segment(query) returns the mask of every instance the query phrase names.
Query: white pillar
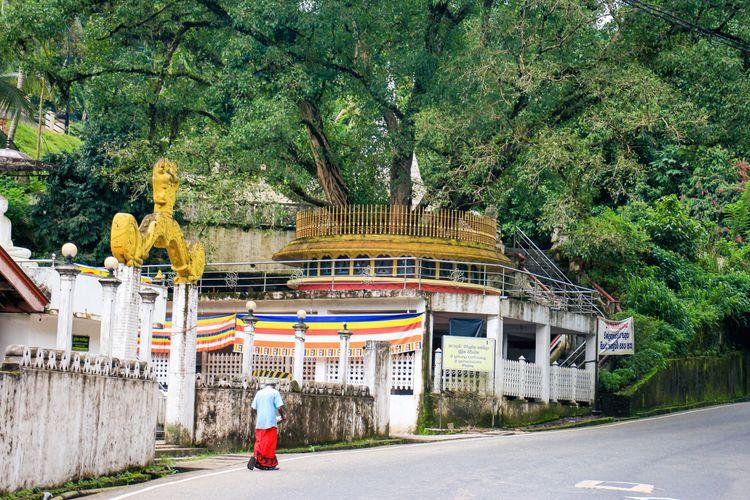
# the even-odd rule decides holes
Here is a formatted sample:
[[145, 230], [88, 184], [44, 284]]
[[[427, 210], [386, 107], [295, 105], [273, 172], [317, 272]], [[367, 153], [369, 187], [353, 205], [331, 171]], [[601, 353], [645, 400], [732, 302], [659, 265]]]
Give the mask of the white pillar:
[[434, 357], [435, 363], [434, 361], [433, 384], [433, 390], [432, 392], [437, 394], [442, 392], [442, 351], [439, 347], [436, 351], [435, 349]]
[[139, 324], [139, 311], [141, 298], [139, 294], [140, 289], [141, 269], [136, 267], [132, 267], [121, 264], [116, 274], [122, 283], [118, 288], [115, 301], [115, 322], [111, 339], [111, 352], [113, 357], [124, 359], [136, 359], [137, 339]]
[[194, 284], [175, 284], [174, 291], [172, 313], [172, 329], [170, 345], [168, 376], [168, 388], [166, 410], [166, 441], [172, 444], [191, 444], [194, 436], [194, 411], [197, 327], [198, 289]]
[[591, 372], [595, 372], [596, 368], [596, 363], [598, 362], [597, 339], [597, 335], [587, 335], [585, 341], [585, 354], [586, 370]]
[[364, 373], [365, 385], [369, 388], [370, 394], [374, 399], [375, 430], [377, 434], [386, 436], [389, 434], [391, 377], [390, 362], [391, 364], [390, 344], [386, 341], [372, 341], [368, 340], [365, 344]]
[[245, 320], [242, 359], [242, 372], [243, 376], [251, 377], [253, 371], [254, 341], [254, 337], [256, 318], [251, 314], [244, 318]]
[[139, 292], [141, 299], [139, 359], [151, 364], [152, 356], [152, 345], [153, 323], [155, 300], [159, 296], [159, 292], [149, 288], [145, 288]]
[[550, 372], [551, 383], [550, 394], [550, 400], [553, 402], [557, 402], [559, 397], [559, 372], [560, 368], [557, 362], [558, 361], [554, 361], [551, 367]]
[[295, 333], [294, 334], [294, 351], [292, 377], [297, 383], [301, 385], [303, 380], [305, 349], [305, 341], [307, 326], [304, 322], [298, 321], [294, 326]]
[[495, 340], [495, 368], [493, 389], [496, 397], [502, 397], [503, 393], [504, 383], [503, 347], [505, 341], [504, 336], [504, 326], [503, 317], [499, 316], [493, 316], [487, 319], [487, 337]]
[[314, 381], [317, 382], [322, 382], [320, 383], [326, 382], [327, 374], [328, 362], [328, 358], [316, 358], [315, 370]]
[[549, 402], [550, 390], [550, 352], [551, 328], [549, 324], [536, 325], [535, 360], [535, 364], [541, 366], [542, 378], [542, 396], [541, 398], [543, 402]]
[[348, 383], [349, 363], [349, 350], [350, 340], [352, 332], [348, 330], [345, 323], [344, 324], [343, 330], [339, 331], [338, 333], [340, 341], [339, 366], [339, 381], [342, 385], [346, 385]]
[[60, 279], [60, 291], [58, 301], [58, 316], [57, 327], [56, 348], [61, 350], [72, 351], [73, 319], [73, 307], [76, 277], [81, 271], [72, 265], [65, 265], [56, 268]]
[[99, 282], [102, 288], [102, 304], [100, 328], [100, 354], [110, 357], [112, 349], [112, 339], [115, 317], [115, 298], [117, 289], [121, 283], [117, 278], [111, 277], [105, 278], [100, 278]]

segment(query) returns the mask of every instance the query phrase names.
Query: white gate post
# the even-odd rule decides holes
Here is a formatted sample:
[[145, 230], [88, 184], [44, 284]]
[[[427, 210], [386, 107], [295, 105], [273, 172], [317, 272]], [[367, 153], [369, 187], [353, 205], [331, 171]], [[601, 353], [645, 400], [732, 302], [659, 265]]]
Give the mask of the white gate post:
[[559, 390], [558, 386], [559, 382], [559, 370], [560, 368], [556, 360], [551, 367], [551, 395], [550, 397], [552, 402], [557, 402], [559, 397]]
[[434, 353], [434, 357], [435, 363], [433, 377], [433, 393], [442, 393], [442, 351], [439, 347]]
[[255, 326], [257, 319], [254, 315], [254, 311], [256, 307], [256, 303], [253, 301], [247, 301], [246, 306], [248, 313], [244, 320], [244, 333], [242, 359], [242, 376], [252, 377], [253, 370], [254, 342], [254, 338]]
[[578, 369], [575, 363], [574, 362], [571, 366], [572, 370], [572, 385], [571, 402], [572, 404], [576, 404], [576, 390], [578, 375]]
[[522, 354], [519, 358], [519, 376], [520, 382], [519, 395], [519, 399], [525, 399], [528, 392], [526, 389], [527, 372], [526, 361], [525, 357]]
[[167, 403], [166, 408], [166, 441], [171, 444], [192, 444], [194, 433], [194, 416], [197, 325], [198, 289], [196, 285], [187, 283], [179, 283], [174, 286], [172, 325], [170, 344]]
[[77, 254], [77, 247], [71, 243], [65, 243], [62, 248], [62, 253], [65, 258], [65, 264], [55, 268], [59, 275], [60, 292], [59, 296], [57, 326], [56, 348], [60, 350], [71, 351], [72, 347], [73, 314], [73, 307], [76, 277], [81, 271], [73, 265], [73, 259]]
[[349, 361], [349, 350], [350, 340], [352, 333], [347, 327], [346, 323], [343, 324], [343, 329], [338, 332], [340, 340], [339, 367], [339, 380], [342, 385], [346, 385], [348, 383]]
[[116, 309], [115, 322], [111, 339], [111, 356], [121, 359], [136, 359], [137, 334], [139, 325], [139, 317], [140, 297], [139, 293], [141, 281], [141, 269], [121, 264], [116, 272], [122, 284], [117, 288], [115, 311]]
[[108, 277], [100, 278], [99, 282], [102, 288], [102, 304], [100, 328], [100, 354], [109, 357], [112, 355], [112, 341], [115, 313], [115, 298], [117, 289], [121, 281], [114, 277], [114, 271], [118, 265], [118, 260], [114, 257], [110, 256], [105, 259], [104, 264], [109, 273]]
[[301, 385], [303, 381], [304, 365], [304, 361], [305, 353], [304, 349], [306, 333], [308, 327], [304, 322], [307, 313], [304, 310], [300, 309], [297, 313], [298, 322], [294, 324], [294, 349], [292, 377], [296, 382]]
[[542, 384], [541, 397], [542, 402], [549, 402], [550, 396], [550, 354], [551, 328], [549, 323], [536, 325], [535, 350], [535, 363], [541, 367], [541, 380]]
[[157, 291], [150, 288], [145, 288], [139, 292], [141, 299], [140, 336], [139, 359], [150, 364], [152, 359], [152, 344], [153, 322], [153, 317], [155, 302], [156, 298], [160, 295]]
[[505, 341], [504, 336], [504, 322], [502, 316], [497, 316], [488, 318], [487, 323], [487, 337], [495, 340], [494, 367], [494, 371], [493, 389], [495, 397], [502, 398], [504, 386], [504, 375], [503, 346]]

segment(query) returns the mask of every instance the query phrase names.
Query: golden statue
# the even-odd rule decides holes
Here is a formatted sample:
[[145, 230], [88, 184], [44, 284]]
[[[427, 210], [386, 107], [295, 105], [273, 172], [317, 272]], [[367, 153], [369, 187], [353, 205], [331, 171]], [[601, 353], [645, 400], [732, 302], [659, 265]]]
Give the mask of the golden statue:
[[144, 218], [139, 227], [136, 220], [131, 214], [119, 213], [114, 216], [111, 231], [111, 252], [120, 262], [130, 266], [140, 267], [148, 256], [153, 247], [166, 249], [173, 269], [177, 276], [174, 283], [196, 283], [201, 277], [205, 267], [205, 252], [201, 242], [187, 242], [178, 223], [173, 219], [173, 214], [179, 182], [176, 163], [161, 158], [154, 166], [152, 180], [153, 188], [154, 212]]

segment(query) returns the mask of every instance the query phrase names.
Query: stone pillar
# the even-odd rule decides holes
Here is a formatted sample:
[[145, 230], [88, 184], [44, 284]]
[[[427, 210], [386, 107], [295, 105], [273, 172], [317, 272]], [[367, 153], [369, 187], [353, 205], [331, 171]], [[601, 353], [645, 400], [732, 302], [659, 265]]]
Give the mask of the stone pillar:
[[549, 402], [550, 392], [550, 354], [551, 328], [549, 324], [536, 324], [536, 331], [535, 356], [535, 364], [541, 366], [542, 378], [542, 395], [541, 399], [544, 403]]
[[153, 322], [154, 310], [156, 298], [160, 295], [158, 291], [149, 288], [145, 288], [139, 292], [141, 299], [140, 326], [139, 360], [151, 363], [152, 357], [152, 344]]
[[504, 336], [504, 324], [503, 319], [500, 315], [487, 318], [487, 337], [495, 340], [495, 368], [493, 389], [496, 397], [502, 397], [503, 393], [504, 383], [503, 345], [505, 341]]
[[348, 383], [349, 363], [349, 350], [350, 340], [352, 333], [347, 327], [345, 322], [342, 329], [338, 333], [340, 341], [339, 366], [339, 381], [342, 385], [346, 385]]
[[99, 282], [102, 288], [102, 304], [100, 328], [100, 354], [110, 357], [112, 354], [112, 338], [115, 319], [115, 302], [116, 292], [121, 282], [116, 278], [110, 276], [105, 278], [100, 278]]
[[136, 267], [132, 267], [121, 264], [118, 269], [116, 276], [120, 279], [121, 283], [117, 291], [115, 302], [116, 314], [112, 337], [112, 356], [121, 359], [136, 359], [137, 341], [139, 322], [140, 297], [139, 293], [140, 289], [141, 269]]
[[365, 383], [374, 399], [375, 427], [376, 433], [385, 436], [389, 434], [391, 377], [390, 364], [390, 344], [386, 341], [366, 341], [365, 348], [364, 371]]
[[245, 376], [251, 377], [253, 371], [254, 341], [254, 337], [256, 318], [253, 316], [251, 311], [249, 315], [245, 319], [242, 359], [242, 375]]
[[304, 322], [304, 316], [299, 318], [299, 321], [294, 326], [294, 353], [293, 362], [292, 379], [301, 385], [303, 380], [305, 349], [305, 343], [306, 331], [308, 327]]
[[598, 361], [597, 335], [587, 335], [585, 341], [585, 354], [586, 370], [592, 373], [596, 371], [596, 365]]
[[198, 289], [194, 284], [175, 284], [172, 311], [172, 329], [170, 347], [168, 374], [168, 388], [166, 410], [166, 439], [167, 443], [184, 445], [192, 443], [194, 434], [194, 409], [197, 327]]
[[433, 384], [433, 391], [431, 392], [438, 394], [442, 392], [442, 351], [439, 347], [434, 354], [434, 361]]
[[60, 279], [60, 291], [58, 299], [58, 316], [57, 327], [56, 348], [60, 350], [71, 351], [72, 347], [73, 321], [73, 307], [76, 277], [81, 272], [78, 268], [72, 265], [64, 265], [56, 268]]

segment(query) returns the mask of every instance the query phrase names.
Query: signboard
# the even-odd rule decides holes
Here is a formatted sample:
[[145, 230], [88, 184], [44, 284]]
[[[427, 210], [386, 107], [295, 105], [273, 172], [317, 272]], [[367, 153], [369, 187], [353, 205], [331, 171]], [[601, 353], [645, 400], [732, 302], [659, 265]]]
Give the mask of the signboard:
[[90, 339], [88, 336], [76, 335], [72, 335], [72, 351], [76, 351], [87, 352], [89, 351], [89, 343]]
[[233, 352], [236, 353], [242, 353], [243, 351], [244, 343], [236, 343], [234, 344], [233, 345]]
[[494, 369], [495, 345], [495, 339], [449, 336], [443, 336], [443, 370], [462, 370], [482, 372], [492, 372]]
[[620, 321], [615, 321], [599, 318], [598, 325], [599, 355], [625, 355], [634, 354], [634, 338], [633, 317]]

